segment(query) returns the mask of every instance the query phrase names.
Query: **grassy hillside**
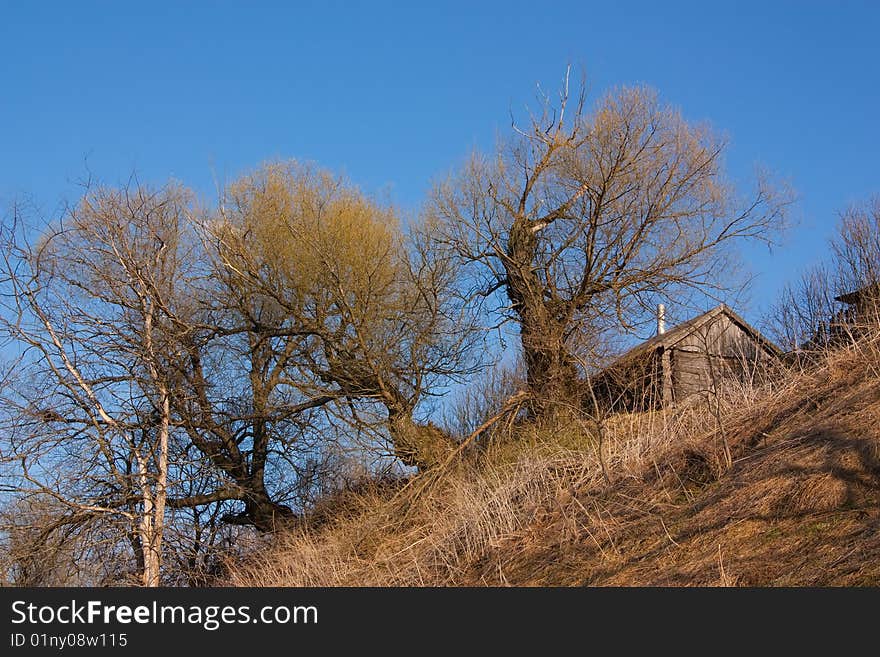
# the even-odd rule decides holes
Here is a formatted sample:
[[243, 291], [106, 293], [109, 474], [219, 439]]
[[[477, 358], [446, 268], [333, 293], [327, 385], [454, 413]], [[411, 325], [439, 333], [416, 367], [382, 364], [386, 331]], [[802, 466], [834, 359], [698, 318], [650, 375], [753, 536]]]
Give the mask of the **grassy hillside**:
[[302, 529], [266, 539], [249, 560], [232, 565], [228, 583], [239, 585], [758, 585], [879, 585], [880, 577], [880, 360], [876, 341], [832, 352], [807, 371], [790, 372], [770, 386], [727, 392], [718, 416], [697, 405], [670, 412], [615, 417], [608, 428], [603, 451], [610, 481], [603, 475], [594, 438], [577, 421], [552, 427], [515, 429], [517, 443], [492, 447], [483, 456], [438, 474], [402, 484], [376, 485], [332, 499]]

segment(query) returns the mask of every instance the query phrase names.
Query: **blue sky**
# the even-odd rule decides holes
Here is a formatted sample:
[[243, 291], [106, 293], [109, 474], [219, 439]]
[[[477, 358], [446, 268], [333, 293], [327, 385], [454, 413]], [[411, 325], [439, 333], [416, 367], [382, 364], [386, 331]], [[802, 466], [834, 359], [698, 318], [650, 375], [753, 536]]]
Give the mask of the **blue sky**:
[[820, 257], [839, 209], [880, 191], [880, 38], [880, 6], [875, 3], [741, 2], [711, 3], [471, 2], [272, 3], [268, 2], [0, 2], [0, 206], [27, 195], [48, 212], [76, 195], [75, 181], [90, 172], [105, 182], [120, 182], [135, 169], [142, 180], [161, 181], [172, 175], [208, 195], [218, 180], [229, 179], [267, 159], [295, 157], [343, 171], [368, 192], [385, 194], [403, 208], [417, 208], [432, 180], [456, 166], [472, 148], [488, 148], [509, 126], [509, 110], [521, 110], [534, 96], [536, 82], [554, 90], [568, 63], [585, 70], [595, 91], [617, 84], [648, 83], [693, 120], [707, 120], [731, 139], [727, 162], [733, 178], [746, 181], [757, 163], [790, 180], [799, 195], [796, 226], [780, 250], [753, 249], [748, 255], [759, 281], [747, 314], [758, 316], [799, 269]]

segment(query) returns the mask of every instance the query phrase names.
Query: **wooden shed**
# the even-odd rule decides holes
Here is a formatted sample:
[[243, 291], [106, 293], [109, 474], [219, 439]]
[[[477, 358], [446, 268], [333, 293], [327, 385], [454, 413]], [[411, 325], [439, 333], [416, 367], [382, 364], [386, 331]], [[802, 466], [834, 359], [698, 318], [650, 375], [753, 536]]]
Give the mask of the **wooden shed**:
[[867, 316], [873, 319], [876, 312], [877, 306], [880, 301], [880, 284], [876, 283], [872, 283], [835, 297], [834, 299], [846, 305], [848, 310], [850, 310], [850, 317], [846, 318], [851, 321], [855, 319], [859, 316]]
[[793, 359], [808, 358], [828, 348], [855, 340], [876, 331], [880, 321], [880, 283], [872, 283], [849, 292], [834, 297], [834, 301], [839, 302], [840, 306], [830, 316], [827, 321], [821, 321], [810, 339], [800, 345], [789, 356]]
[[594, 396], [592, 400], [614, 410], [629, 411], [670, 406], [698, 394], [718, 390], [725, 382], [753, 380], [764, 375], [770, 362], [782, 356], [780, 349], [726, 305], [722, 304], [669, 330], [664, 329], [662, 318], [658, 321], [658, 334], [627, 352], [593, 378], [590, 383]]
[[847, 293], [836, 296], [834, 300], [843, 304], [844, 308], [833, 315], [829, 323], [829, 332], [832, 336], [836, 333], [850, 336], [866, 330], [875, 329], [880, 319], [880, 284], [872, 283]]

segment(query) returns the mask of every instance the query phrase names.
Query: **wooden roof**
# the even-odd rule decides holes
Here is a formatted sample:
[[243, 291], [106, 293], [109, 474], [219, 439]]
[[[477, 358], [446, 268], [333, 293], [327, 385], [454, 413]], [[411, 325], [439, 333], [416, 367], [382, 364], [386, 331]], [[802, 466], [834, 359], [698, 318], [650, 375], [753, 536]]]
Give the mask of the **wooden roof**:
[[857, 303], [867, 296], [873, 299], [880, 293], [880, 283], [871, 283], [855, 290], [834, 297], [835, 300], [848, 304], [855, 304]]
[[649, 339], [626, 352], [612, 363], [608, 368], [615, 368], [650, 353], [659, 348], [669, 349], [722, 314], [728, 317], [768, 351], [775, 356], [780, 356], [784, 353], [779, 347], [765, 337], [739, 315], [725, 304], [721, 304], [714, 308]]

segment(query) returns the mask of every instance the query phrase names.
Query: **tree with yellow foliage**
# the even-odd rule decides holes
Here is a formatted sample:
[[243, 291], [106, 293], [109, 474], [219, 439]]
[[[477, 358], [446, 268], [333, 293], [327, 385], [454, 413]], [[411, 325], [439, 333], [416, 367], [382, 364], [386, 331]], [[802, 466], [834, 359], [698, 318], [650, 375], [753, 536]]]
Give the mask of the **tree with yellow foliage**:
[[[430, 249], [430, 225], [417, 225], [404, 232], [394, 210], [366, 197], [345, 180], [326, 172], [296, 163], [272, 163], [230, 185], [217, 219], [208, 225], [229, 291], [235, 289], [251, 310], [243, 309], [244, 321], [266, 329], [265, 340], [288, 338], [281, 378], [316, 404], [328, 404], [360, 433], [379, 427], [392, 443], [393, 452], [404, 464], [424, 469], [436, 463], [454, 447], [453, 441], [435, 426], [418, 422], [414, 416], [420, 402], [440, 385], [467, 371], [469, 351], [475, 340], [471, 319], [453, 291], [457, 276], [451, 260]], [[377, 421], [370, 409], [378, 406], [385, 412]]]

